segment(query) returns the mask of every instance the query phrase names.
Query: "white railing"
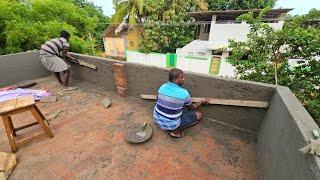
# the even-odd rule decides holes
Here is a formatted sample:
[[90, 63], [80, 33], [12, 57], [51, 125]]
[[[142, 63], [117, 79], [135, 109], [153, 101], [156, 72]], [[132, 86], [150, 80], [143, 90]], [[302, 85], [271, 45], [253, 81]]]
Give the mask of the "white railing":
[[126, 61], [140, 64], [149, 65], [159, 67], [166, 68], [166, 54], [154, 53], [147, 54], [134, 51], [127, 51], [126, 57]]

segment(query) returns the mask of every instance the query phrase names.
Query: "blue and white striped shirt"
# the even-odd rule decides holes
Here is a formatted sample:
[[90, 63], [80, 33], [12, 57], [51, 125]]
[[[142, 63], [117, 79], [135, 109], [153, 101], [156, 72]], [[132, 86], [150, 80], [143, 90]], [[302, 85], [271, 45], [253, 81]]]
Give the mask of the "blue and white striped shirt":
[[165, 130], [174, 130], [178, 128], [180, 124], [181, 120], [181, 116], [183, 112], [183, 109], [185, 105], [189, 105], [193, 102], [191, 102], [191, 98], [189, 92], [185, 89], [176, 84], [171, 82], [167, 82], [160, 87], [158, 91], [158, 95], [156, 104], [154, 109], [153, 116], [154, 120], [158, 127]]

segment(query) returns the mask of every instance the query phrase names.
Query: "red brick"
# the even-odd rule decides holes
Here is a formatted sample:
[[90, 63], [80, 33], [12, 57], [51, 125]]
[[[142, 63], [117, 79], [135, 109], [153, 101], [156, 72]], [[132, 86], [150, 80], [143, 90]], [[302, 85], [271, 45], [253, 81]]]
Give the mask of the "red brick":
[[113, 66], [115, 68], [121, 68], [125, 65], [124, 64], [118, 63], [114, 63]]
[[117, 76], [122, 74], [124, 72], [120, 69], [114, 69], [114, 75], [118, 75]]
[[117, 87], [127, 88], [126, 87], [126, 80], [124, 79], [120, 79], [116, 80], [116, 83]]
[[120, 72], [122, 73], [114, 74], [116, 75], [116, 79], [121, 79], [125, 78], [125, 76], [124, 72]]
[[118, 94], [121, 96], [125, 96], [125, 92], [127, 84], [126, 76], [124, 70], [124, 64], [115, 63], [113, 64], [114, 76], [115, 80]]
[[125, 89], [121, 87], [117, 87], [117, 91], [119, 95], [124, 97], [125, 95]]

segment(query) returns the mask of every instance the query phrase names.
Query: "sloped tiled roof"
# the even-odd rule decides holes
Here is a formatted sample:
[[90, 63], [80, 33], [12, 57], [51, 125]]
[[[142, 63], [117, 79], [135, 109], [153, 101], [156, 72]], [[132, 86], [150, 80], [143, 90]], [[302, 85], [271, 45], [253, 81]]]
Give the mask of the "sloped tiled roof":
[[109, 25], [107, 29], [104, 31], [103, 36], [104, 37], [121, 37], [120, 33], [118, 36], [115, 32], [115, 31], [119, 25], [120, 24], [111, 24], [113, 25]]

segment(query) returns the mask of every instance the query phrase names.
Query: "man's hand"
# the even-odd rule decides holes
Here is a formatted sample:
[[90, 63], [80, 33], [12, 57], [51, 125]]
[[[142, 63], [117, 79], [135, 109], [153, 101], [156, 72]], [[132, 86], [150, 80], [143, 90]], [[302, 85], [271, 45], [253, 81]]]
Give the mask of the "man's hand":
[[65, 47], [62, 47], [61, 51], [64, 56], [68, 54], [68, 49], [70, 48], [63, 46]]
[[198, 108], [202, 105], [208, 105], [209, 103], [209, 99], [204, 99], [206, 98], [202, 99], [199, 101], [199, 102], [191, 104], [192, 105], [188, 106], [189, 110], [194, 110]]
[[206, 98], [207, 99], [202, 99], [201, 101], [203, 106], [204, 105], [208, 105], [210, 102], [210, 100]]
[[79, 60], [69, 55], [70, 54], [66, 54], [64, 55], [67, 59], [71, 59], [70, 60], [75, 62], [78, 63], [79, 63]]
[[69, 55], [69, 58], [74, 61], [78, 63], [79, 63], [79, 60]]
[[69, 59], [76, 62], [77, 63], [79, 63], [79, 61], [75, 58], [69, 55], [71, 54], [67, 53], [69, 52], [69, 47], [64, 46], [62, 49], [62, 55], [68, 59]]

